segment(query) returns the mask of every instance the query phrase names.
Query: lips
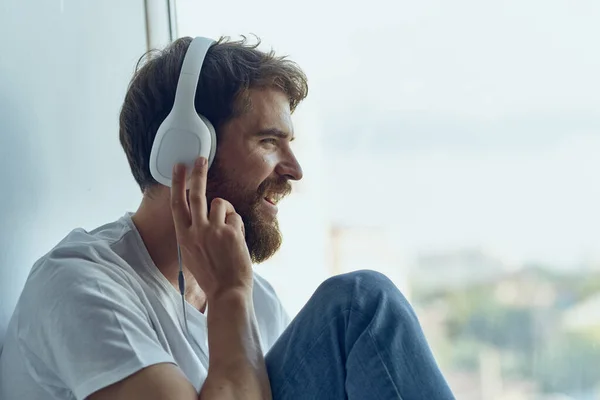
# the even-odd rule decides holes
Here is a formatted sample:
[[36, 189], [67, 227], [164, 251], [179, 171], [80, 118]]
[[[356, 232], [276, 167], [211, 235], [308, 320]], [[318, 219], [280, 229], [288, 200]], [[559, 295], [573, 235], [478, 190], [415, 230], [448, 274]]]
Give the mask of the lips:
[[279, 179], [273, 179], [265, 180], [259, 187], [257, 191], [259, 194], [258, 198], [264, 200], [264, 202], [272, 206], [276, 207], [279, 202], [286, 196], [290, 194], [292, 190], [292, 188], [288, 180], [282, 177]]
[[277, 205], [277, 204], [285, 195], [285, 193], [273, 192], [268, 192], [264, 197], [265, 200], [269, 203], [273, 205]]

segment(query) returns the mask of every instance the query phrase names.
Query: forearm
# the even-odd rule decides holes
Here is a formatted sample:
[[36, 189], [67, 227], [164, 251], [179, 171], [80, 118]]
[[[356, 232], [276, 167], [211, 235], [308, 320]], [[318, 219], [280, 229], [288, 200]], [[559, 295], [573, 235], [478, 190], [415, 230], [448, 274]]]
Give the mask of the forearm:
[[208, 327], [209, 364], [208, 375], [200, 394], [199, 398], [203, 400], [220, 399], [271, 399], [270, 386], [259, 338], [259, 333], [253, 307], [252, 296], [250, 292], [235, 291], [226, 293], [212, 299], [208, 299], [209, 310], [207, 319]]

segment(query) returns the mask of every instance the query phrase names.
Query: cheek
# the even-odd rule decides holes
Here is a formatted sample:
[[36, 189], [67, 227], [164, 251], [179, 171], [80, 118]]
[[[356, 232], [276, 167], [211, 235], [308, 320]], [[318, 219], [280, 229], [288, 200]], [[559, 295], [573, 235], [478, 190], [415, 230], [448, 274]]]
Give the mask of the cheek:
[[231, 156], [229, 166], [239, 186], [249, 189], [255, 189], [272, 175], [280, 159], [277, 152], [269, 152], [263, 151], [259, 148], [250, 149], [246, 148], [244, 152], [241, 152]]
[[244, 162], [237, 168], [236, 175], [239, 185], [248, 189], [249, 190], [254, 190], [271, 176], [277, 164], [278, 160], [277, 156], [272, 154], [258, 154], [254, 153], [245, 158]]
[[270, 168], [274, 168], [277, 163], [278, 160], [277, 155], [272, 153], [273, 154], [267, 154], [262, 156], [263, 166]]

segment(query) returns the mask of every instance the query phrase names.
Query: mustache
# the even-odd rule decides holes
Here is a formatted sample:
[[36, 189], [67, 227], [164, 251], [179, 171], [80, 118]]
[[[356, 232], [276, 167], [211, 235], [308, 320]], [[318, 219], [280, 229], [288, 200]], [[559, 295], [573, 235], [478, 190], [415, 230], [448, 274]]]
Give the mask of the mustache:
[[292, 186], [290, 182], [287, 178], [281, 177], [279, 178], [267, 179], [260, 184], [257, 190], [258, 198], [261, 199], [268, 193], [273, 193], [278, 195], [281, 200], [283, 198], [292, 193]]

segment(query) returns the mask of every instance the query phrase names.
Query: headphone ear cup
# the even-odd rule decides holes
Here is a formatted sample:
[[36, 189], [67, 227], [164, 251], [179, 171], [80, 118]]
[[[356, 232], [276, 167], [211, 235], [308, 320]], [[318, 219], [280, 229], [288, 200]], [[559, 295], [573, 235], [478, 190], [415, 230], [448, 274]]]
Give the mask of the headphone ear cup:
[[[202, 120], [207, 127], [210, 133], [211, 140], [209, 154], [208, 163], [208, 167], [210, 168], [215, 157], [217, 144], [216, 131], [214, 127], [210, 121], [205, 117], [203, 115], [199, 114], [200, 119]], [[202, 147], [206, 144], [202, 143]]]

